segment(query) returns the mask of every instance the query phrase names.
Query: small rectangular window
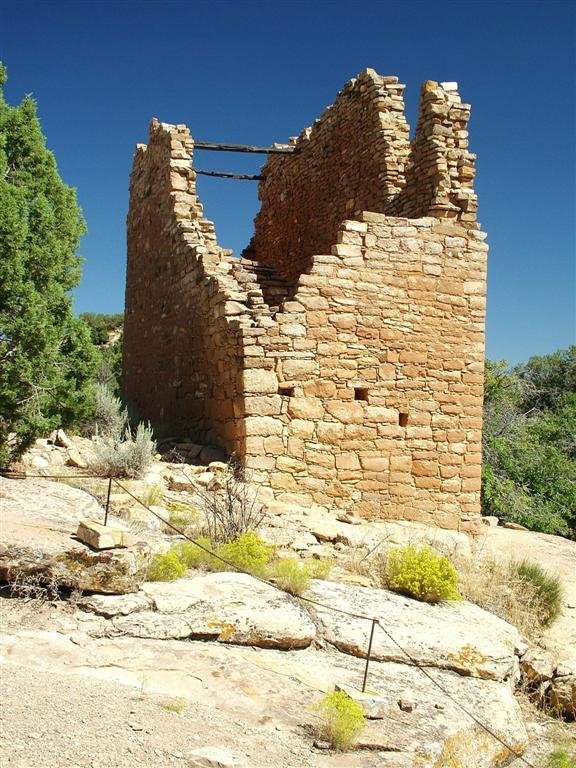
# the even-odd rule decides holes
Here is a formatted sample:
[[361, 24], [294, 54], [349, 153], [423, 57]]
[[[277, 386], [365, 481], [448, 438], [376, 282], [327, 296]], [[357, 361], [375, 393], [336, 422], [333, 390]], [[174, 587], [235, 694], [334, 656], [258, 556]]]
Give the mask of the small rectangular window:
[[368, 401], [368, 396], [369, 392], [368, 388], [364, 388], [354, 387], [354, 399], [358, 401]]
[[294, 387], [290, 386], [284, 386], [280, 385], [278, 389], [278, 393], [282, 396], [287, 397], [293, 397], [294, 395]]
[[408, 413], [406, 412], [399, 412], [399, 426], [404, 427], [408, 426]]

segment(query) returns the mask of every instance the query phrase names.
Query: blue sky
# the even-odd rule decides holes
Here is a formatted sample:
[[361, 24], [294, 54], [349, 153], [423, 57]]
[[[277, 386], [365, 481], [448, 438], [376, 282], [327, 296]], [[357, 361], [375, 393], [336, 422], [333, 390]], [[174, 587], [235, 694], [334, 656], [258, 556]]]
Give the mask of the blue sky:
[[[188, 125], [196, 138], [254, 144], [286, 140], [318, 117], [345, 82], [369, 65], [384, 75], [396, 74], [406, 86], [407, 118], [414, 128], [419, 86], [425, 79], [458, 80], [463, 99], [471, 103], [470, 146], [478, 155], [479, 219], [490, 243], [487, 337], [487, 356], [516, 362], [575, 343], [575, 11], [572, 3], [553, 0], [526, 2], [451, 2], [304, 0], [288, 2], [203, 1], [87, 2], [0, 0], [0, 57], [9, 69], [6, 99], [14, 105], [27, 93], [34, 94], [49, 147], [54, 151], [64, 180], [77, 189], [89, 230], [79, 249], [85, 258], [84, 277], [76, 293], [76, 311], [114, 312], [123, 310], [125, 255], [125, 225], [130, 167], [135, 144], [146, 141], [149, 118]], [[258, 203], [256, 183], [199, 178], [198, 188], [208, 217], [215, 220], [220, 244], [239, 253], [249, 240]], [[194, 163], [201, 168], [257, 172], [263, 157], [198, 152]]]

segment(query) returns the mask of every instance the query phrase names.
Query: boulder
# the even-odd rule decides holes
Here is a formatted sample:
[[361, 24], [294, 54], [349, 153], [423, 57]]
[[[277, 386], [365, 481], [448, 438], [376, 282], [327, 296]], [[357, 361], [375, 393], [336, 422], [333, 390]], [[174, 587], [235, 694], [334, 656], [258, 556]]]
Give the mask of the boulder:
[[358, 745], [371, 749], [377, 748], [387, 752], [412, 755], [412, 762], [408, 765], [430, 768], [441, 766], [456, 766], [464, 768], [482, 768], [507, 764], [512, 754], [487, 731], [478, 725], [477, 721], [483, 723], [517, 754], [521, 755], [527, 747], [528, 737], [520, 708], [508, 685], [496, 681], [463, 676], [437, 667], [433, 663], [424, 670], [409, 665], [386, 662], [377, 662], [370, 665], [368, 685], [379, 692], [379, 714], [383, 715], [382, 719], [372, 720], [358, 741]]
[[151, 607], [151, 600], [144, 592], [140, 591], [134, 594], [114, 595], [92, 595], [84, 597], [78, 604], [79, 608], [90, 611], [98, 615], [108, 618], [119, 615], [127, 615], [139, 611], [144, 611]]
[[[103, 511], [95, 499], [83, 491], [63, 484], [37, 479], [8, 480], [0, 477], [0, 494], [3, 498], [0, 507], [0, 527], [2, 531], [2, 543], [0, 547], [0, 581], [21, 583], [27, 579], [82, 590], [116, 594], [135, 592], [143, 582], [150, 562], [151, 555], [149, 546], [141, 541], [126, 549], [109, 549], [105, 551], [94, 551], [75, 538], [78, 526], [84, 518], [103, 519]], [[114, 527], [122, 527], [124, 523], [114, 518]]]
[[183, 616], [189, 625], [189, 637], [210, 638], [226, 643], [273, 648], [306, 648], [316, 636], [316, 629], [308, 614], [292, 597], [248, 575], [240, 573], [211, 573], [170, 583], [146, 583], [143, 587], [144, 593], [151, 598], [155, 609], [159, 614]]
[[72, 440], [67, 436], [63, 429], [58, 429], [54, 437], [54, 442], [56, 446], [64, 448], [69, 449], [73, 448], [74, 444]]
[[[376, 660], [420, 664], [454, 671], [461, 675], [501, 681], [517, 679], [519, 671], [518, 657], [528, 649], [516, 628], [499, 618], [468, 602], [452, 602], [433, 605], [380, 589], [368, 589], [348, 584], [314, 581], [308, 596], [319, 602], [353, 614], [361, 614], [378, 619], [380, 626], [375, 629], [371, 655]], [[345, 653], [361, 657], [366, 657], [371, 625], [370, 621], [336, 612], [314, 605], [320, 636]]]
[[68, 466], [77, 467], [75, 468], [85, 469], [89, 466], [86, 458], [77, 450], [72, 448], [68, 452], [68, 457], [66, 463]]
[[524, 655], [521, 660], [521, 669], [523, 677], [531, 684], [539, 684], [551, 680], [554, 676], [557, 662], [553, 658], [552, 654], [543, 649], [533, 646]]

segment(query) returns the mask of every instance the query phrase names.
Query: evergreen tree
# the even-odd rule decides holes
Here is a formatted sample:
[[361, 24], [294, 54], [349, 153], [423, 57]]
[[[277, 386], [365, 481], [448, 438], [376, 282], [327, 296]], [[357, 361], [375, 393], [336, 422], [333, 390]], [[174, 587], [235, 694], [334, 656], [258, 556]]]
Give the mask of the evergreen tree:
[[33, 99], [28, 95], [19, 106], [12, 107], [5, 102], [2, 88], [6, 81], [6, 70], [0, 62], [0, 467], [17, 457], [40, 435], [60, 426], [66, 427], [81, 421], [87, 416], [91, 406], [90, 378], [96, 364], [88, 327], [73, 315], [69, 290], [79, 283], [81, 259], [75, 252], [85, 226], [74, 191], [63, 183], [59, 176], [54, 156], [46, 147]]

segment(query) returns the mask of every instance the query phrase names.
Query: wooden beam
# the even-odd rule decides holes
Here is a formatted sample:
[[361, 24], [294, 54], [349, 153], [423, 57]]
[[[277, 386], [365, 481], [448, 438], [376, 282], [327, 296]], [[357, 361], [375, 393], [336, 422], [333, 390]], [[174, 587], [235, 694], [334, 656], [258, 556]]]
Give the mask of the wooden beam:
[[276, 147], [262, 147], [246, 145], [218, 143], [198, 140], [194, 140], [194, 149], [217, 151], [239, 152], [268, 154], [291, 154], [295, 151], [295, 147], [287, 145]]
[[243, 180], [249, 180], [260, 181], [265, 179], [265, 176], [261, 175], [243, 174], [238, 174], [227, 172], [223, 172], [203, 170], [193, 168], [196, 174], [214, 177], [227, 178]]

